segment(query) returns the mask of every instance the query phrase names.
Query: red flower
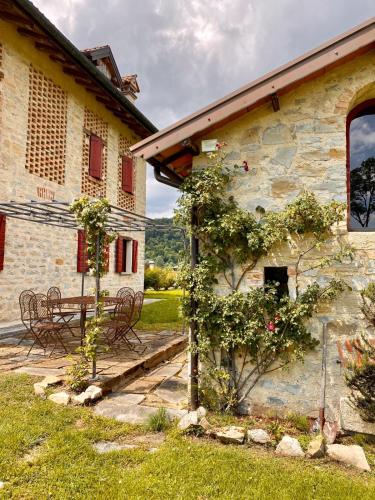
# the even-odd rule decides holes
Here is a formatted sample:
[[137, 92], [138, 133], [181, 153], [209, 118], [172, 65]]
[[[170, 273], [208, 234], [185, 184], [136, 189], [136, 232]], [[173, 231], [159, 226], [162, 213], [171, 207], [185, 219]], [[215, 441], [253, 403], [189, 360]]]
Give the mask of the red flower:
[[248, 172], [249, 170], [248, 162], [245, 160], [243, 162], [243, 167], [245, 172]]
[[276, 328], [275, 324], [271, 321], [266, 325], [267, 330], [273, 332], [277, 329]]
[[217, 144], [216, 142], [216, 149], [219, 150], [223, 147], [223, 144], [218, 142]]

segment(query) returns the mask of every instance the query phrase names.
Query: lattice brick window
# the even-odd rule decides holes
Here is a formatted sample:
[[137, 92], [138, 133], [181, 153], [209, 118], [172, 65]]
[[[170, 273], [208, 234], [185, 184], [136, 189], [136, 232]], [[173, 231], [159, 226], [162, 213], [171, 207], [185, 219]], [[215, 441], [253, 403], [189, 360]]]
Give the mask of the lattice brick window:
[[[135, 195], [127, 193], [122, 190], [122, 157], [125, 155], [134, 158], [130, 151], [131, 144], [129, 140], [120, 134], [119, 141], [119, 150], [118, 173], [118, 196], [117, 205], [121, 208], [131, 211], [135, 211]], [[136, 182], [136, 176], [135, 161], [134, 163], [133, 178], [134, 188], [135, 190]]]
[[29, 74], [29, 98], [26, 164], [26, 169], [31, 173], [62, 185], [65, 181], [66, 134], [67, 130], [67, 94], [57, 85], [40, 71], [30, 65]]
[[[82, 183], [81, 192], [93, 197], [106, 196], [107, 161], [107, 151], [108, 125], [102, 118], [89, 110], [90, 109], [85, 108], [84, 117], [84, 130], [83, 139], [82, 162]], [[97, 179], [89, 175], [90, 134], [93, 134], [101, 138], [104, 145], [102, 163], [102, 179]]]

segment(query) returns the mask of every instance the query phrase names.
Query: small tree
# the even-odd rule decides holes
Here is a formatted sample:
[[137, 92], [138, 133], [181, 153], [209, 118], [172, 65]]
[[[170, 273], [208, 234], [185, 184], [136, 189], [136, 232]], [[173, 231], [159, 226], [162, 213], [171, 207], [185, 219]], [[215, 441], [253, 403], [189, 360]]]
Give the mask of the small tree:
[[108, 292], [100, 289], [100, 278], [106, 273], [106, 257], [105, 246], [115, 239], [115, 235], [111, 235], [106, 232], [106, 226], [111, 209], [108, 200], [103, 198], [99, 199], [91, 199], [87, 196], [83, 196], [71, 204], [70, 209], [75, 216], [78, 225], [84, 229], [87, 247], [88, 265], [90, 275], [95, 276], [95, 309], [94, 317], [86, 321], [86, 332], [82, 349], [82, 353], [85, 359], [92, 362], [92, 378], [96, 378], [96, 363], [98, 347], [98, 343], [102, 330], [101, 324], [103, 320], [103, 305], [100, 298], [108, 294]]

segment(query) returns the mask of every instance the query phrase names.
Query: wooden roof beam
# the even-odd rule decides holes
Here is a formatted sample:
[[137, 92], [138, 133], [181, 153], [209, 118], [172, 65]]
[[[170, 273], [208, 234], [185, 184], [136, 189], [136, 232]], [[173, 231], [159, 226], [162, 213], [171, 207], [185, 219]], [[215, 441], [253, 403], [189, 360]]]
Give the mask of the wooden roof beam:
[[278, 94], [276, 93], [275, 93], [271, 95], [271, 99], [272, 105], [274, 112], [276, 112], [280, 110], [280, 106]]
[[23, 26], [27, 26], [32, 27], [34, 26], [34, 22], [29, 19], [22, 16], [18, 14], [5, 10], [0, 10], [0, 18], [6, 20], [6, 21], [10, 21]]
[[44, 34], [40, 33], [37, 32], [29, 28], [22, 27], [18, 27], [17, 30], [20, 34], [26, 37], [28, 37], [44, 42], [48, 41], [48, 39]]

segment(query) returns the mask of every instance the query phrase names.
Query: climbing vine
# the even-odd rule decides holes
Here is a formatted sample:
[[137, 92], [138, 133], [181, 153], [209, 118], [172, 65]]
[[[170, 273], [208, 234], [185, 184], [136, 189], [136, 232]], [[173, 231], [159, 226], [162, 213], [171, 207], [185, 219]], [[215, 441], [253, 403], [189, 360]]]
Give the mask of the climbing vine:
[[[302, 360], [305, 353], [318, 344], [305, 325], [307, 319], [312, 317], [321, 301], [334, 299], [344, 288], [344, 283], [334, 278], [322, 285], [315, 282], [301, 289], [300, 278], [306, 273], [352, 257], [352, 249], [341, 242], [331, 226], [344, 219], [345, 205], [335, 201], [322, 206], [312, 193], [305, 191], [278, 213], [258, 206], [253, 214], [240, 207], [231, 192], [231, 182], [239, 166], [227, 167], [224, 152], [220, 150], [209, 155], [208, 165], [195, 171], [183, 184], [176, 214], [176, 222], [186, 227], [199, 240], [200, 260], [193, 270], [187, 262], [180, 271], [180, 284], [189, 291], [189, 298], [183, 301], [183, 310], [187, 320], [196, 322], [198, 329], [198, 343], [196, 348], [204, 365], [204, 374], [199, 387], [204, 397], [214, 392], [218, 409], [235, 410], [248, 395], [263, 375], [287, 366], [292, 360]], [[260, 259], [266, 256], [280, 244], [289, 245], [291, 254], [296, 255], [293, 272], [295, 281], [295, 297], [280, 296], [275, 285], [256, 287], [242, 291], [241, 286], [246, 275], [256, 267]], [[197, 219], [193, 225], [191, 215], [194, 210]], [[306, 258], [312, 256], [311, 263], [305, 265]], [[228, 293], [222, 294], [223, 283]], [[250, 167], [242, 165], [246, 173]]]
[[78, 225], [84, 229], [85, 235], [88, 271], [90, 275], [96, 277], [96, 284], [94, 292], [96, 298], [95, 305], [95, 313], [94, 317], [87, 320], [84, 341], [81, 350], [84, 360], [91, 361], [92, 365], [92, 377], [95, 378], [96, 372], [96, 363], [99, 339], [102, 333], [103, 311], [103, 304], [99, 299], [109, 293], [105, 290], [100, 290], [100, 278], [106, 273], [107, 246], [114, 240], [115, 235], [106, 233], [106, 224], [111, 210], [108, 200], [103, 198], [99, 199], [91, 199], [87, 196], [83, 196], [71, 204], [70, 209], [75, 216]]

